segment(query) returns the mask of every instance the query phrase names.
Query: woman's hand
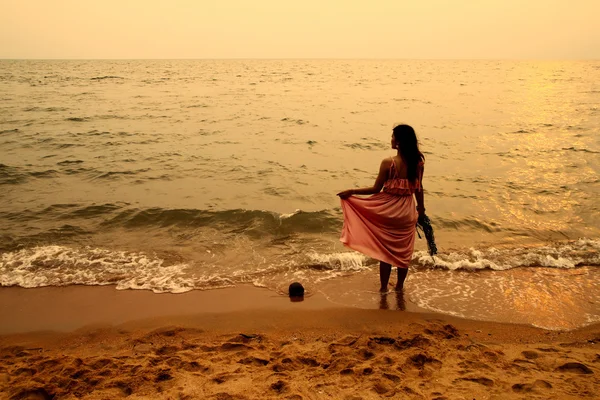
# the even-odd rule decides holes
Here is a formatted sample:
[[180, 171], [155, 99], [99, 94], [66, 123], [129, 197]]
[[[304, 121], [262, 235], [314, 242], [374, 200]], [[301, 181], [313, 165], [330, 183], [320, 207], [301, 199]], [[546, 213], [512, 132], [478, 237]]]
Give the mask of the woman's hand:
[[337, 194], [341, 199], [345, 199], [354, 194], [353, 190], [346, 190], [338, 193]]

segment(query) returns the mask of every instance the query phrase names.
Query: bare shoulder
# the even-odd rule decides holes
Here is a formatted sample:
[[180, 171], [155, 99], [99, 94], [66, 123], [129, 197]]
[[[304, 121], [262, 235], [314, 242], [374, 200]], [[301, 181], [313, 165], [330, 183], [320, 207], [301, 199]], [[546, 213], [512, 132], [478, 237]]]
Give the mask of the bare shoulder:
[[392, 157], [387, 157], [382, 160], [381, 165], [382, 168], [388, 168], [392, 165], [393, 159]]

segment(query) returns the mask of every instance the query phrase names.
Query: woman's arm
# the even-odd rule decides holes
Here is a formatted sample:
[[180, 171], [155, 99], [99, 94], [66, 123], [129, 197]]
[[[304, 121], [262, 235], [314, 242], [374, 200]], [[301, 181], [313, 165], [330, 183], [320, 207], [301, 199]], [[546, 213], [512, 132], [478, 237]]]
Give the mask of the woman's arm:
[[424, 194], [422, 186], [420, 190], [415, 191], [415, 195], [417, 202], [417, 209], [419, 217], [423, 216], [425, 213], [424, 198]]
[[378, 175], [374, 184], [372, 187], [368, 187], [355, 189], [351, 189], [343, 191], [337, 194], [340, 198], [344, 199], [352, 195], [366, 195], [378, 193], [380, 192], [387, 178], [389, 169], [391, 164], [390, 159], [385, 159], [381, 162]]
[[424, 171], [424, 166], [422, 166], [420, 171], [419, 172], [419, 178], [420, 182], [419, 189], [415, 191], [415, 196], [417, 203], [417, 209], [419, 217], [425, 215], [424, 196], [424, 192], [422, 180]]

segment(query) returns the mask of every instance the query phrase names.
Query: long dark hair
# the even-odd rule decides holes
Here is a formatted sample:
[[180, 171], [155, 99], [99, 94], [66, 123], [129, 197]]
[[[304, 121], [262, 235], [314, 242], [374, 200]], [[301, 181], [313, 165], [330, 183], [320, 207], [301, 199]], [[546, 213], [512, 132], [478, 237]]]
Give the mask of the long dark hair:
[[413, 181], [417, 179], [417, 174], [418, 164], [425, 158], [419, 149], [418, 142], [414, 129], [408, 125], [402, 124], [394, 127], [393, 134], [401, 156], [407, 168], [407, 179]]

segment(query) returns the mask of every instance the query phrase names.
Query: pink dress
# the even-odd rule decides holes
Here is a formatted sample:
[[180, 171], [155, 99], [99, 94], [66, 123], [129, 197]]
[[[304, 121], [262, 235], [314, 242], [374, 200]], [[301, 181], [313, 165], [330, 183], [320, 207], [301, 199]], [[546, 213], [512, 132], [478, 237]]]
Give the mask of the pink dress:
[[418, 168], [418, 179], [412, 182], [407, 179], [397, 177], [398, 173], [393, 157], [392, 164], [382, 192], [366, 197], [359, 197], [351, 196], [341, 202], [344, 218], [344, 222], [340, 241], [346, 246], [370, 257], [402, 268], [408, 268], [413, 253], [417, 219], [416, 203], [413, 195], [416, 189], [420, 189], [424, 163], [420, 162]]

